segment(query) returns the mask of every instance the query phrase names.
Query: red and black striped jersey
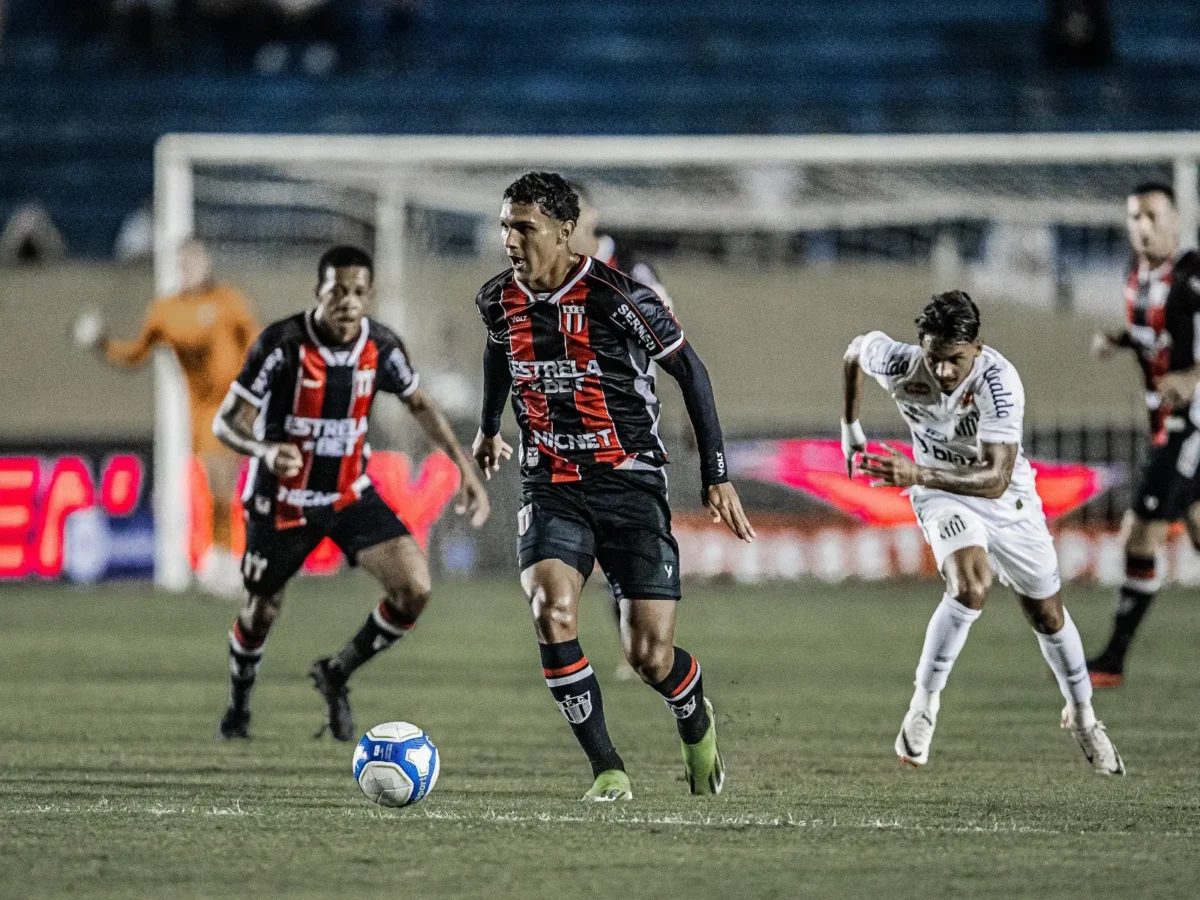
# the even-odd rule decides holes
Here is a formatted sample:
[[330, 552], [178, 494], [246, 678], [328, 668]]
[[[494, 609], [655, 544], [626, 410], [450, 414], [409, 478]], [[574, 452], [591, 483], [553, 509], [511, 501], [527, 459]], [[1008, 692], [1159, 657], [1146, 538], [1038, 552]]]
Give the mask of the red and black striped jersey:
[[304, 464], [299, 475], [281, 480], [253, 459], [243, 498], [252, 514], [273, 515], [278, 528], [304, 525], [307, 513], [316, 508], [342, 508], [355, 500], [370, 483], [366, 470], [368, 418], [376, 392], [383, 391], [405, 397], [417, 389], [420, 380], [399, 337], [387, 327], [364, 316], [359, 338], [341, 347], [324, 343], [314, 325], [314, 309], [276, 322], [266, 328], [250, 350], [232, 391], [260, 410], [255, 429], [259, 440], [293, 443], [301, 452]]
[[650, 364], [677, 351], [685, 343], [682, 328], [655, 291], [597, 260], [583, 256], [562, 287], [553, 293], [535, 294], [515, 279], [510, 269], [484, 284], [475, 301], [493, 344], [503, 348], [512, 378], [512, 403], [521, 433], [520, 457], [524, 476], [529, 480], [576, 481], [610, 468], [659, 468], [666, 462], [666, 452], [658, 433], [660, 408]]
[[1169, 416], [1186, 414], [1187, 410], [1171, 410], [1161, 406], [1157, 392], [1159, 379], [1168, 372], [1189, 369], [1200, 361], [1200, 256], [1195, 251], [1188, 251], [1152, 270], [1135, 261], [1127, 277], [1125, 288], [1128, 345], [1135, 351], [1143, 374], [1152, 438], [1157, 443], [1165, 442]]

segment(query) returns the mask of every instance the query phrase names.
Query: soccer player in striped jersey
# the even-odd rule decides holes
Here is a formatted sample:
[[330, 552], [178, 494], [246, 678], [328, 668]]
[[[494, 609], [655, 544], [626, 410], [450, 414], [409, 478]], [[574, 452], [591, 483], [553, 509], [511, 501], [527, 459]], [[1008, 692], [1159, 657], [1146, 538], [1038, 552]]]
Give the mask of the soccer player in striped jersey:
[[1125, 659], [1134, 636], [1161, 584], [1156, 561], [1171, 522], [1184, 521], [1192, 544], [1200, 549], [1200, 429], [1200, 405], [1192, 402], [1200, 376], [1200, 253], [1181, 247], [1179, 217], [1173, 190], [1165, 184], [1148, 183], [1138, 186], [1127, 199], [1127, 224], [1134, 257], [1125, 286], [1126, 326], [1096, 335], [1092, 351], [1102, 359], [1118, 348], [1132, 350], [1141, 369], [1148, 410], [1151, 446], [1125, 524], [1125, 579], [1117, 599], [1110, 640], [1102, 652], [1088, 662], [1092, 683], [1100, 689], [1123, 685]]
[[242, 577], [248, 595], [230, 633], [231, 700], [217, 732], [221, 739], [248, 738], [251, 692], [261, 662], [265, 640], [280, 612], [287, 583], [322, 539], [329, 536], [345, 553], [351, 564], [361, 566], [380, 582], [386, 595], [339, 654], [316, 661], [308, 672], [326, 705], [325, 727], [340, 742], [357, 738], [345, 685], [355, 670], [411, 630], [430, 599], [430, 577], [423, 553], [402, 522], [377, 494], [366, 471], [368, 418], [377, 392], [393, 393], [407, 406], [431, 440], [455, 460], [462, 475], [457, 511], [470, 514], [477, 528], [488, 518], [489, 504], [485, 489], [435, 401], [419, 386], [419, 378], [398, 335], [364, 314], [374, 297], [372, 258], [358, 248], [332, 247], [319, 260], [315, 307], [269, 325], [258, 338], [213, 423], [213, 431], [228, 447], [253, 459], [243, 499], [247, 512], [247, 538]]
[[665, 477], [666, 452], [658, 435], [659, 403], [648, 369], [652, 360], [679, 382], [700, 449], [704, 503], [713, 518], [747, 541], [755, 536], [727, 474], [720, 425], [707, 371], [675, 319], [654, 291], [593, 258], [573, 252], [569, 243], [580, 213], [578, 197], [561, 175], [531, 172], [508, 186], [499, 221], [510, 268], [483, 285], [476, 302], [488, 333], [484, 355], [484, 406], [474, 448], [476, 461], [488, 476], [513, 452], [498, 433], [509, 390], [521, 435], [522, 506], [518, 518], [518, 551], [522, 585], [530, 603], [546, 682], [591, 764], [594, 782], [583, 799], [605, 801], [631, 798], [632, 786], [606, 728], [599, 683], [579, 644], [577, 618], [579, 595], [596, 561], [602, 567], [621, 603], [623, 651], [634, 670], [664, 698], [677, 722], [689, 788], [694, 794], [720, 793], [724, 776], [711, 704], [704, 695], [699, 664], [691, 654], [673, 644], [676, 609], [681, 594], [678, 547], [672, 535]]
[[[674, 312], [674, 306], [670, 296], [651, 263], [640, 254], [629, 252], [618, 244], [613, 236], [597, 232], [600, 221], [600, 213], [589, 190], [578, 182], [570, 182], [579, 199], [580, 213], [569, 243], [571, 250], [580, 255], [589, 256], [627, 275], [650, 288], [655, 292], [669, 311]], [[622, 682], [637, 679], [637, 674], [623, 657], [614, 671], [614, 677]], [[613, 591], [612, 596], [612, 613], [618, 630], [621, 616], [619, 600]], [[656, 366], [652, 361], [647, 371], [650, 377], [656, 377]]]
[[[967, 294], [954, 290], [935, 296], [916, 320], [919, 345], [896, 342], [878, 330], [854, 339], [845, 353], [842, 444], [850, 475], [857, 456], [862, 472], [876, 480], [872, 484], [904, 487], [945, 583], [945, 592], [929, 623], [916, 673], [914, 693], [894, 746], [901, 761], [917, 767], [927, 763], [943, 691], [973, 622], [980, 617], [994, 574], [1013, 589], [1066, 702], [1061, 724], [1072, 732], [1095, 773], [1122, 776], [1126, 768], [1091, 705], [1092, 693], [1080, 634], [1061, 602], [1057, 556], [1035, 486], [1033, 471], [1022, 450], [1025, 391], [1014, 365], [979, 338], [980, 312]], [[863, 372], [875, 379], [895, 400], [912, 434], [915, 461], [889, 447], [886, 454], [869, 454], [858, 416]]]

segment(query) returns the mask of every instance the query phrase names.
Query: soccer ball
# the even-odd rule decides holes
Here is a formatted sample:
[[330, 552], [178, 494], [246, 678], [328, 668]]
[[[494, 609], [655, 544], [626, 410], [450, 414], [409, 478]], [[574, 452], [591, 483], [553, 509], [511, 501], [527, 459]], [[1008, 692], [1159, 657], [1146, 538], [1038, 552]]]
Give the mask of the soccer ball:
[[407, 722], [390, 722], [373, 727], [361, 738], [354, 753], [352, 770], [355, 779], [363, 793], [373, 802], [386, 807], [403, 807], [422, 800], [435, 786], [440, 770], [440, 756], [436, 747], [423, 730]]

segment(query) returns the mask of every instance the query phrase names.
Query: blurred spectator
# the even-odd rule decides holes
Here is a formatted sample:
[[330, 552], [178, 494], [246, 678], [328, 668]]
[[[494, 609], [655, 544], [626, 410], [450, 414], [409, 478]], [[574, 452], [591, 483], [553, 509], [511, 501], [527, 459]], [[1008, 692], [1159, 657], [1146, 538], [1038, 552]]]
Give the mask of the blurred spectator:
[[126, 40], [135, 50], [164, 58], [170, 38], [171, 27], [174, 23], [178, 12], [178, 0], [110, 0], [109, 8], [112, 24], [119, 36]]
[[152, 201], [148, 199], [126, 217], [120, 226], [114, 246], [113, 254], [117, 261], [124, 264], [135, 264], [147, 261], [153, 257], [154, 233], [153, 210]]
[[39, 202], [30, 202], [20, 207], [13, 212], [0, 235], [0, 264], [37, 263], [61, 259], [65, 255], [66, 247], [65, 240], [45, 208]]
[[272, 39], [261, 47], [254, 63], [260, 71], [273, 73], [289, 68], [294, 57], [303, 70], [313, 75], [327, 75], [337, 66], [339, 59], [338, 45], [343, 44], [346, 37], [337, 5], [329, 0], [264, 0], [265, 16]]
[[1110, 19], [1106, 0], [1050, 0], [1046, 30], [1046, 52], [1048, 61], [1054, 65], [1086, 67], [1102, 66], [1112, 61], [1113, 53]]

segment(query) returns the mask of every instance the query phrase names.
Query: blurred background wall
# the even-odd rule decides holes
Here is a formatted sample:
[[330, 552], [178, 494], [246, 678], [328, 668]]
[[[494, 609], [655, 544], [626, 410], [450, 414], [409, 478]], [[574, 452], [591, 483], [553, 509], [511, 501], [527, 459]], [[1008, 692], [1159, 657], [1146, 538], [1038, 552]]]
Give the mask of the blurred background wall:
[[[71, 325], [82, 310], [99, 310], [115, 336], [133, 335], [153, 294], [153, 155], [157, 140], [169, 133], [365, 135], [779, 135], [1186, 131], [1200, 128], [1200, 4], [1188, 1], [1083, 0], [919, 2], [915, 0], [689, 0], [553, 0], [0, 0], [0, 444], [21, 467], [37, 454], [42, 490], [78, 461], [96, 483], [126, 444], [148, 468], [154, 417], [152, 371], [116, 372], [72, 344]], [[984, 306], [985, 338], [1019, 365], [1029, 399], [1027, 446], [1039, 458], [1090, 466], [1091, 487], [1063, 521], [1112, 528], [1127, 500], [1127, 485], [1144, 449], [1144, 412], [1132, 359], [1096, 364], [1087, 354], [1091, 331], [1122, 316], [1124, 195], [1138, 181], [1176, 177], [1169, 160], [1108, 165], [1003, 167], [681, 166], [659, 173], [570, 170], [598, 194], [602, 230], [654, 263], [714, 376], [725, 429], [755, 458], [758, 439], [831, 437], [837, 428], [841, 350], [853, 335], [874, 327], [908, 338], [918, 306], [935, 290], [965, 286]], [[213, 251], [217, 279], [239, 286], [263, 323], [308, 304], [317, 253], [333, 241], [376, 246], [380, 176], [355, 169], [327, 171], [197, 168], [194, 229]], [[492, 217], [500, 185], [520, 172], [494, 166], [486, 173], [442, 170], [396, 211], [405, 225], [404, 284], [387, 299], [402, 302], [409, 349], [465, 441], [474, 433], [482, 332], [472, 302], [478, 284], [503, 267]], [[496, 488], [497, 522], [476, 545], [450, 520], [434, 531], [435, 560], [447, 569], [511, 565], [512, 472]], [[674, 455], [675, 506], [684, 517], [698, 508], [690, 429], [668, 385], [665, 434]], [[846, 523], [830, 505], [766, 482], [745, 487], [756, 513]], [[427, 449], [384, 400], [372, 432], [378, 444], [423, 457]], [[900, 434], [900, 420], [882, 392], [867, 387], [864, 417], [873, 434]], [[759, 561], [727, 560], [699, 534], [688, 569], [758, 572]], [[1104, 555], [1091, 544], [1083, 571], [1094, 574]], [[91, 447], [79, 458], [55, 455], [74, 446]], [[79, 510], [93, 497], [78, 487]]]

